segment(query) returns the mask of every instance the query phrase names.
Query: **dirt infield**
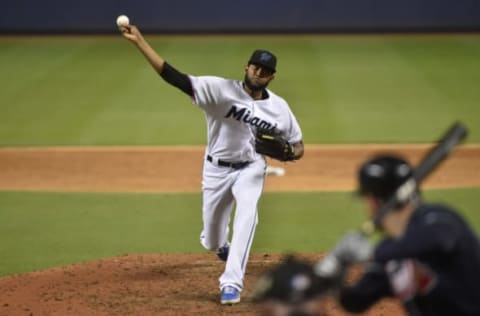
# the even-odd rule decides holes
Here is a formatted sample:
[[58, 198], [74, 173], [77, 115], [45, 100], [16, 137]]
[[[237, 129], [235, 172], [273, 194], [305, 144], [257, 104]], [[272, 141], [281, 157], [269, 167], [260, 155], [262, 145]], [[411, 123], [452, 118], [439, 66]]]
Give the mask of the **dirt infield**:
[[[78, 147], [69, 148], [48, 148], [0, 149], [0, 190], [82, 191], [91, 192], [200, 192], [201, 170], [203, 162], [203, 147], [95, 147], [90, 148]], [[355, 182], [355, 171], [360, 162], [374, 153], [394, 150], [402, 154], [413, 163], [417, 162], [431, 145], [331, 145], [329, 146], [307, 146], [305, 157], [298, 162], [284, 164], [274, 161], [269, 161], [270, 165], [284, 167], [287, 175], [280, 177], [267, 177], [265, 191], [324, 191], [353, 190]], [[425, 188], [480, 187], [480, 145], [470, 145], [458, 148], [433, 176], [425, 182]]]
[[[213, 254], [143, 254], [139, 255], [128, 255], [19, 275], [0, 278], [0, 315], [243, 315], [258, 315], [259, 309], [251, 300], [253, 284], [260, 274], [278, 261], [280, 257], [274, 254], [253, 254], [248, 266], [242, 303], [236, 306], [220, 306], [218, 302], [218, 277], [223, 269], [223, 263], [217, 260]], [[203, 149], [198, 147], [165, 147], [159, 148], [137, 147], [105, 147], [101, 148], [28, 148], [20, 149], [8, 148], [0, 149], [0, 190], [82, 191], [89, 192], [200, 192], [200, 174], [203, 161]], [[323, 191], [352, 190], [354, 186], [354, 174], [359, 163], [374, 152], [396, 150], [415, 164], [430, 146], [426, 145], [401, 145], [389, 146], [381, 145], [347, 146], [334, 145], [330, 146], [307, 146], [305, 159], [295, 163], [281, 164], [269, 160], [270, 165], [284, 167], [287, 175], [280, 177], [267, 176], [266, 191]], [[480, 187], [480, 146], [470, 145], [459, 148], [424, 185], [428, 188]], [[384, 301], [364, 315], [404, 315], [398, 305], [388, 301]], [[345, 315], [336, 305], [329, 303], [329, 315]], [[319, 256], [303, 254], [304, 259], [314, 262]]]

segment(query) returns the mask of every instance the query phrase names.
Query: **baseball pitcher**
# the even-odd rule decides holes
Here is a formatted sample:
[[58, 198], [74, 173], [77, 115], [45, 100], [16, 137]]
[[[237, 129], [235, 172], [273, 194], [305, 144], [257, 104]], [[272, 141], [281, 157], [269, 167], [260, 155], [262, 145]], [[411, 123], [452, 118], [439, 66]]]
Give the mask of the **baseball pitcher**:
[[[190, 97], [196, 105], [204, 111], [206, 117], [208, 138], [204, 160], [202, 182], [203, 203], [202, 207], [203, 221], [203, 229], [200, 235], [200, 243], [208, 250], [215, 251], [220, 259], [226, 262], [225, 269], [219, 280], [221, 293], [219, 301], [223, 304], [234, 304], [240, 302], [240, 293], [244, 286], [243, 281], [250, 250], [258, 220], [257, 205], [263, 190], [266, 164], [264, 155], [283, 161], [300, 159], [304, 152], [301, 130], [286, 101], [266, 88], [275, 76], [277, 59], [271, 52], [263, 50], [255, 50], [245, 67], [245, 76], [243, 81], [226, 79], [213, 76], [195, 76], [182, 73], [176, 69], [155, 52], [135, 25], [123, 25], [118, 27], [124, 37], [134, 43], [151, 65], [166, 82], [178, 88]], [[232, 228], [231, 240], [229, 240], [230, 215], [235, 203], [236, 207]]]

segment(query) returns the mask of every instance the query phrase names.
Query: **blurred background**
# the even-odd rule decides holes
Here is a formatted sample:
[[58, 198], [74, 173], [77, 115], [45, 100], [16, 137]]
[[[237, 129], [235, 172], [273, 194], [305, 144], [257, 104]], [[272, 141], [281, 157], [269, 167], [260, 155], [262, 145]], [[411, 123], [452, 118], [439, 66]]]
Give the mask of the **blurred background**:
[[[197, 174], [198, 192], [171, 194], [161, 193], [46, 191], [12, 189], [11, 185], [20, 169], [26, 177], [37, 175], [35, 184], [42, 185], [47, 179], [61, 181], [63, 176], [51, 176], [50, 171], [69, 172], [56, 162], [70, 146], [164, 146], [192, 145], [202, 150], [206, 142], [205, 118], [183, 93], [163, 82], [134, 47], [119, 34], [115, 21], [118, 15], [124, 14], [143, 31], [154, 49], [181, 71], [196, 75], [209, 74], [242, 80], [246, 60], [254, 49], [263, 48], [273, 51], [279, 59], [277, 76], [269, 87], [287, 100], [301, 125], [307, 147], [328, 144], [367, 144], [432, 143], [455, 120], [463, 121], [469, 128], [470, 161], [479, 162], [478, 145], [480, 141], [480, 0], [278, 0], [274, 1], [174, 0], [82, 0], [0, 0], [0, 181], [8, 174], [15, 176], [0, 189], [0, 276], [128, 253], [204, 252], [197, 239], [201, 225], [200, 167]], [[254, 252], [281, 252], [290, 250], [316, 253], [328, 250], [347, 229], [358, 226], [364, 218], [361, 208], [348, 192], [266, 192], [261, 201], [259, 226], [253, 248]], [[458, 206], [480, 232], [479, 185], [452, 189], [428, 190], [426, 196]], [[67, 164], [73, 165], [82, 184], [88, 175], [104, 182], [107, 177], [101, 172], [88, 174], [89, 162], [67, 159]], [[132, 169], [147, 165], [127, 160], [118, 170]], [[480, 179], [480, 168], [470, 168], [465, 175], [471, 179]], [[145, 166], [144, 175], [161, 178], [164, 174]], [[160, 161], [164, 154], [146, 154], [146, 162]], [[312, 174], [324, 172], [324, 166], [319, 163], [306, 171]], [[28, 156], [30, 147], [45, 153], [39, 156]], [[113, 160], [106, 159], [100, 171], [111, 165]], [[112, 150], [116, 156], [130, 149]], [[178, 160], [171, 159], [166, 168]]]
[[95, 0], [73, 1], [51, 0], [2, 0], [2, 9], [0, 13], [0, 32], [5, 33], [66, 33], [73, 32], [78, 33], [93, 32], [110, 33], [115, 32], [112, 25], [117, 15], [126, 14], [146, 31], [162, 33], [221, 33], [226, 32], [245, 33], [352, 32], [433, 31], [480, 31], [480, 2], [476, 0], [292, 0], [265, 0], [261, 1], [247, 0], [237, 2], [217, 0], [196, 1], [192, 0], [164, 0], [160, 1], [146, 0], [133, 1], [121, 0]]

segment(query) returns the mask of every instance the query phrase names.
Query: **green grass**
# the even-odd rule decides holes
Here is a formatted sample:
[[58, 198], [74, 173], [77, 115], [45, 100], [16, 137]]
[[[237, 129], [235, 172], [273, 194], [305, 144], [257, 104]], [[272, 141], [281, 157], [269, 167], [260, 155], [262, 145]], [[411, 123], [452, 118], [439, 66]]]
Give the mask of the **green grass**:
[[[41, 193], [15, 192], [0, 192], [0, 275], [19, 273], [129, 253], [176, 253], [204, 252], [198, 241], [201, 225], [200, 194], [185, 194], [179, 195], [129, 194]], [[365, 217], [361, 204], [348, 193], [266, 193], [260, 203], [259, 223], [252, 252], [321, 252], [329, 249], [346, 230], [357, 227]], [[431, 191], [426, 193], [427, 199], [445, 201], [455, 206], [469, 219], [476, 230], [480, 232], [480, 216], [477, 209], [479, 189]]]
[[[388, 36], [321, 36], [207, 37], [203, 36], [181, 37], [160, 37], [149, 35], [149, 39], [156, 50], [181, 71], [198, 75], [209, 74], [241, 79], [245, 62], [253, 49], [262, 47], [273, 50], [279, 57], [278, 74], [270, 88], [288, 100], [302, 125], [305, 143], [426, 142], [435, 140], [453, 120], [462, 120], [472, 129], [467, 142], [480, 142], [480, 108], [477, 103], [480, 98], [480, 35]], [[39, 37], [0, 38], [0, 87], [0, 146], [97, 145], [202, 144], [206, 142], [204, 117], [200, 110], [191, 105], [189, 98], [162, 81], [130, 43], [118, 36], [108, 37]]]
[[[466, 35], [400, 36], [315, 36], [169, 37], [147, 36], [156, 50], [181, 71], [197, 75], [215, 75], [240, 79], [248, 56], [256, 48], [270, 49], [279, 56], [278, 74], [270, 88], [288, 100], [302, 127], [305, 143], [429, 142], [437, 139], [454, 120], [463, 120], [471, 130], [467, 142], [480, 143], [480, 108], [477, 103], [480, 98], [480, 34]], [[206, 144], [206, 132], [204, 114], [192, 105], [187, 96], [163, 82], [134, 47], [119, 36], [107, 37], [0, 37], [0, 146], [93, 145], [149, 145]], [[129, 253], [203, 252], [197, 240], [201, 227], [200, 194], [170, 195], [0, 192], [0, 276]], [[260, 220], [253, 248], [255, 252], [326, 251], [347, 229], [357, 227], [364, 217], [361, 206], [348, 193], [266, 193], [261, 201]], [[429, 191], [426, 197], [449, 201], [470, 219], [476, 230], [480, 232], [480, 216], [477, 209], [479, 188], [466, 190]]]

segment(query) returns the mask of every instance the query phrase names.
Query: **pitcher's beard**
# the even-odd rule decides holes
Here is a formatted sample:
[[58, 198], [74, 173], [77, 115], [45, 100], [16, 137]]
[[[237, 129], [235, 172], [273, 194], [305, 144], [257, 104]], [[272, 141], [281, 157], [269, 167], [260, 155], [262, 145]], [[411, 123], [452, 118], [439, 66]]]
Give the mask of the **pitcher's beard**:
[[265, 89], [268, 85], [269, 82], [266, 83], [262, 85], [255, 84], [248, 78], [247, 74], [245, 74], [244, 81], [245, 85], [253, 92], [261, 91]]

